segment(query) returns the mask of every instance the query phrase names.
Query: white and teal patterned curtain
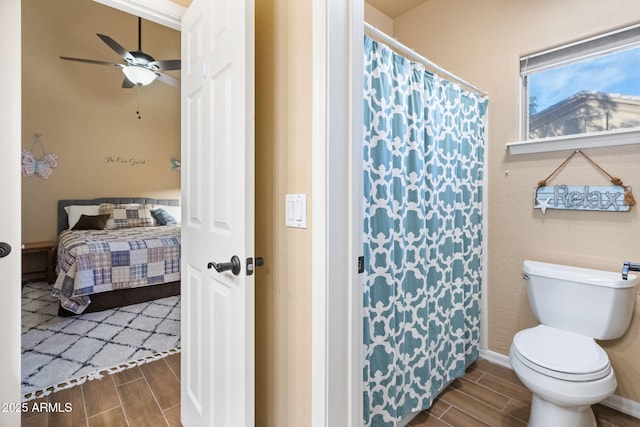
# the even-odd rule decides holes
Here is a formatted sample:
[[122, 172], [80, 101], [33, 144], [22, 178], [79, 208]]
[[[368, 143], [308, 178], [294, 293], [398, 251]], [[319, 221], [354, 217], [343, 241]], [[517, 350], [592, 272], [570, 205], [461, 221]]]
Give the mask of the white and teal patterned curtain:
[[488, 101], [426, 71], [423, 66], [393, 52], [386, 46], [365, 36], [364, 121], [364, 250], [365, 262], [364, 307], [364, 417], [366, 426], [391, 426], [410, 413], [428, 408], [434, 399], [451, 380], [464, 375], [465, 367], [478, 357], [482, 243], [482, 191], [486, 109]]

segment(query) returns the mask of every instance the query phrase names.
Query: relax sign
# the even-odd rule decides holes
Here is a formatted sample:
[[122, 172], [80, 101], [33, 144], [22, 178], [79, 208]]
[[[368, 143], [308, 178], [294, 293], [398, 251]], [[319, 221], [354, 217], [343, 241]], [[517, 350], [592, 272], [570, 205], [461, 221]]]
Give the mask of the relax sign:
[[534, 209], [541, 209], [543, 214], [546, 214], [546, 209], [582, 210], [596, 211], [605, 211], [624, 212], [629, 211], [630, 206], [624, 204], [624, 187], [620, 186], [577, 186], [557, 185], [539, 187], [534, 193]]

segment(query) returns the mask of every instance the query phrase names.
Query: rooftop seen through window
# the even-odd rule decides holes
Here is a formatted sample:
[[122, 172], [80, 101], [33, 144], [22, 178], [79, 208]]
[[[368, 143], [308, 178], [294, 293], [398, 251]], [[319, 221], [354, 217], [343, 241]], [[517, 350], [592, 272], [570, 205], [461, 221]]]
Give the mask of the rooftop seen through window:
[[532, 139], [631, 128], [640, 128], [640, 45], [628, 43], [624, 46], [612, 49], [609, 45], [605, 51], [597, 52], [592, 51], [585, 55], [576, 54], [576, 45], [570, 47], [566, 56], [562, 56], [562, 48], [553, 52], [553, 58], [534, 63], [531, 71], [527, 70], [528, 58], [521, 59], [521, 74], [523, 78], [523, 102], [528, 102], [525, 106], [526, 132], [525, 139]]

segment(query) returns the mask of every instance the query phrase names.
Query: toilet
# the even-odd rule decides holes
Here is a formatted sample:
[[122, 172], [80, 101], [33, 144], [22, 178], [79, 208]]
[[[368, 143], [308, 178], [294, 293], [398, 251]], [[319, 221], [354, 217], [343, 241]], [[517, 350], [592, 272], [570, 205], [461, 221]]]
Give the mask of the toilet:
[[529, 302], [535, 316], [541, 324], [517, 333], [510, 348], [509, 359], [515, 373], [522, 382], [532, 393], [531, 409], [528, 427], [562, 426], [567, 427], [596, 427], [596, 421], [590, 406], [613, 394], [617, 386], [615, 375], [607, 354], [595, 340], [609, 340], [622, 336], [628, 328], [633, 313], [638, 282], [637, 276], [629, 274], [627, 280], [623, 279], [621, 273], [616, 273], [526, 260], [523, 265], [523, 278], [526, 282]]

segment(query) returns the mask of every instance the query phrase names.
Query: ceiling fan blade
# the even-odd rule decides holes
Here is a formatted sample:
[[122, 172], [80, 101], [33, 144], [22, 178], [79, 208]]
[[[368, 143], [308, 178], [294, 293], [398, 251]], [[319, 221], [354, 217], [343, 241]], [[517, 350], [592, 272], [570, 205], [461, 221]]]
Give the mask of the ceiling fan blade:
[[180, 80], [172, 76], [162, 73], [156, 73], [160, 76], [157, 79], [157, 80], [169, 85], [180, 88], [181, 85]]
[[156, 69], [161, 70], [179, 70], [181, 67], [181, 60], [159, 60], [151, 62], [148, 65], [152, 67], [159, 67]]
[[102, 61], [86, 59], [69, 57], [60, 56], [60, 59], [79, 62], [86, 63], [101, 65], [119, 66], [121, 64], [118, 64]]
[[134, 62], [135, 64], [135, 59], [133, 55], [124, 48], [118, 43], [110, 37], [102, 34], [97, 34], [100, 39], [119, 55], [123, 58], [128, 62]]
[[122, 84], [122, 88], [132, 88], [136, 86], [135, 83], [134, 83], [127, 78], [125, 77]]

